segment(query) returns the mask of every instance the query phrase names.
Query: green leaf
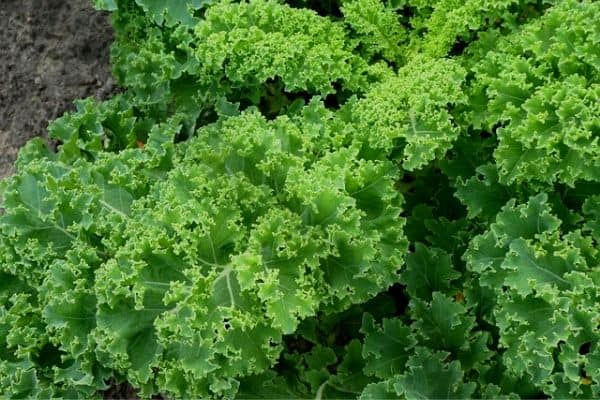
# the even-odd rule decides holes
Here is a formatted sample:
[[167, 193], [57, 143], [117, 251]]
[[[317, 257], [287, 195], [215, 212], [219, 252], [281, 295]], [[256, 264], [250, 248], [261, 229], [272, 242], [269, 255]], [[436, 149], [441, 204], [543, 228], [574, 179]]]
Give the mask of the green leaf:
[[398, 24], [397, 16], [392, 8], [387, 7], [381, 2], [373, 0], [352, 0], [344, 3], [341, 9], [344, 15], [344, 21], [351, 26], [353, 30], [357, 32], [358, 39], [361, 43], [366, 56], [372, 57], [378, 53], [382, 53], [385, 58], [391, 61], [395, 61], [400, 58], [401, 52], [400, 43], [405, 39], [405, 35], [400, 24]]
[[361, 331], [365, 336], [362, 353], [366, 361], [365, 369], [364, 370], [366, 374], [376, 376], [380, 378], [390, 378], [404, 371], [406, 362], [412, 353], [412, 349], [415, 345], [416, 341], [409, 327], [405, 326], [399, 319], [384, 319], [381, 327], [375, 325], [373, 317], [368, 314], [364, 315]]
[[24, 174], [14, 181], [14, 192], [6, 192], [5, 197], [5, 205], [14, 207], [9, 212], [2, 216], [2, 222], [6, 235], [17, 235], [50, 245], [53, 249], [62, 251], [70, 246], [77, 236], [70, 232], [68, 224], [74, 216], [69, 215], [67, 210], [57, 209], [57, 202], [48, 191], [43, 183], [39, 181], [37, 177], [31, 174]]
[[515, 268], [503, 263], [512, 242], [517, 239], [529, 240], [544, 232], [554, 232], [560, 225], [560, 221], [551, 214], [547, 201], [547, 195], [542, 194], [531, 198], [527, 204], [516, 206], [514, 201], [509, 201], [496, 218], [496, 222], [491, 224], [490, 229], [485, 233], [474, 238], [471, 242], [469, 249], [464, 256], [470, 269], [482, 275], [481, 285], [500, 289], [507, 275], [507, 268], [515, 270]]
[[424, 348], [419, 348], [413, 357], [408, 361], [408, 371], [404, 374], [397, 377], [394, 381], [394, 388], [397, 393], [411, 399], [457, 399], [470, 398], [473, 394], [477, 385], [472, 382], [464, 382], [463, 373], [460, 367], [460, 363], [456, 361], [449, 363], [444, 362], [447, 357], [447, 353], [439, 352], [433, 352]]
[[271, 370], [263, 374], [251, 376], [242, 380], [240, 384], [240, 389], [238, 393], [238, 398], [251, 399], [271, 399], [294, 398], [307, 398], [311, 397], [306, 387], [293, 376], [283, 376]]
[[510, 189], [498, 183], [498, 173], [496, 167], [490, 163], [477, 168], [477, 175], [470, 178], [465, 181], [460, 181], [455, 195], [467, 206], [468, 212], [468, 218], [474, 218], [479, 216], [486, 219], [491, 219], [495, 216], [511, 197], [511, 193]]
[[367, 385], [361, 394], [359, 398], [361, 400], [375, 400], [386, 399], [392, 400], [397, 399], [398, 396], [394, 389], [392, 380], [384, 381]]
[[116, 0], [94, 0], [94, 7], [99, 10], [110, 11], [114, 11], [118, 9], [117, 3]]
[[504, 262], [505, 268], [512, 270], [506, 278], [505, 283], [514, 288], [520, 295], [525, 296], [531, 292], [534, 288], [538, 291], [543, 290], [544, 286], [553, 286], [563, 290], [571, 289], [572, 284], [562, 276], [571, 271], [573, 263], [576, 262], [576, 255], [564, 257], [542, 254], [536, 249], [531, 247], [523, 239], [516, 239], [511, 243], [509, 252]]
[[[343, 87], [356, 91], [364, 81], [364, 61], [352, 53], [352, 45], [346, 41], [343, 27], [309, 10], [294, 8], [272, 1], [239, 2], [218, 2], [207, 9], [203, 19], [196, 28], [188, 50], [189, 56], [194, 62], [189, 72], [201, 79], [207, 90], [216, 91], [218, 99], [229, 90], [259, 106], [259, 97], [272, 103], [273, 111], [281, 110], [283, 105], [288, 104], [285, 93], [304, 91], [324, 96], [335, 93], [333, 82], [341, 82]], [[293, 46], [289, 41], [293, 37]]]
[[451, 260], [450, 255], [442, 250], [435, 248], [430, 248], [420, 243], [416, 243], [414, 253], [410, 253], [406, 259], [406, 269], [402, 274], [402, 281], [407, 287], [408, 293], [413, 297], [417, 297], [424, 300], [431, 300], [433, 292], [446, 292], [451, 286], [451, 282], [461, 276], [453, 267]]
[[541, 299], [529, 296], [525, 298], [515, 296], [511, 298], [503, 297], [502, 302], [502, 307], [498, 309], [496, 313], [497, 323], [502, 333], [500, 341], [503, 347], [508, 348], [504, 356], [510, 369], [519, 375], [527, 372], [535, 382], [541, 382], [548, 378], [555, 364], [552, 358], [552, 348], [558, 345], [558, 342], [568, 338], [570, 327], [566, 316], [567, 306], [565, 299], [559, 299], [551, 304]]
[[462, 349], [466, 349], [469, 343], [470, 336], [470, 332], [474, 327], [474, 318], [467, 315], [467, 311], [463, 305], [444, 295], [436, 291], [432, 295], [432, 301], [429, 303], [416, 299], [411, 304], [411, 313], [414, 317], [416, 321], [413, 326], [414, 330], [425, 339], [421, 342], [433, 349], [449, 351], [455, 353]]
[[589, 44], [598, 34], [592, 27], [599, 11], [597, 3], [568, 1], [559, 3], [539, 18], [513, 34], [500, 39], [493, 49], [475, 67], [476, 76], [474, 86], [476, 92], [485, 93], [485, 99], [488, 127], [501, 126], [498, 130], [499, 144], [494, 153], [501, 183], [534, 182], [549, 185], [557, 181], [573, 187], [578, 180], [597, 181], [600, 174], [600, 156], [598, 152], [598, 124], [596, 116], [600, 107], [598, 85], [598, 58], [587, 51]]
[[[360, 144], [364, 153], [379, 152], [390, 155], [393, 150], [398, 156], [404, 169], [411, 171], [421, 168], [436, 158], [441, 158], [452, 145], [459, 135], [459, 130], [453, 123], [448, 111], [449, 106], [464, 102], [462, 87], [466, 71], [452, 60], [436, 60], [423, 57], [417, 57], [398, 71], [398, 75], [394, 75], [379, 84], [373, 86], [364, 99], [351, 105], [351, 120], [354, 124], [355, 136], [354, 140]], [[400, 143], [404, 144], [399, 152], [395, 149]]]
[[150, 14], [152, 19], [161, 26], [164, 23], [169, 26], [176, 24], [181, 24], [193, 27], [198, 21], [194, 16], [194, 11], [205, 7], [213, 3], [215, 0], [178, 0], [174, 1], [162, 0], [135, 0], [137, 4], [141, 6], [144, 10]]

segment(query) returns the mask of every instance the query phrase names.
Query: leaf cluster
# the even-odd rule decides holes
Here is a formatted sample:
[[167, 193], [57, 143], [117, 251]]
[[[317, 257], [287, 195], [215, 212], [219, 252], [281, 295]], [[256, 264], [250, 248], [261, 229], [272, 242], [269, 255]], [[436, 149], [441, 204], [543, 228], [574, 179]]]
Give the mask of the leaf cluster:
[[117, 39], [111, 50], [114, 73], [124, 91], [107, 101], [79, 100], [75, 110], [50, 123], [49, 134], [59, 144], [56, 151], [37, 138], [20, 151], [16, 174], [0, 183], [0, 398], [98, 398], [110, 383], [128, 381], [142, 397], [205, 398], [437, 398], [596, 398], [600, 396], [600, 63], [600, 3], [586, 0], [438, 0], [221, 0], [95, 0], [96, 7], [112, 12]]

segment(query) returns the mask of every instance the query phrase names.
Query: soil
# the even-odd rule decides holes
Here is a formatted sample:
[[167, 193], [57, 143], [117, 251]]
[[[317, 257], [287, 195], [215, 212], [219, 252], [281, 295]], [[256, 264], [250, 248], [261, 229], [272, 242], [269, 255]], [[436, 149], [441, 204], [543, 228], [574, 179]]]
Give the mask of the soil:
[[31, 138], [37, 136], [46, 137], [47, 123], [67, 111], [74, 109], [73, 100], [90, 96], [95, 96], [102, 99], [108, 97], [116, 91], [115, 83], [111, 76], [109, 61], [109, 48], [113, 38], [108, 16], [93, 9], [91, 0], [0, 0], [0, 177], [10, 174], [19, 148]]
[[139, 398], [135, 389], [132, 388], [132, 386], [125, 382], [125, 383], [118, 384], [111, 380], [109, 389], [101, 393], [101, 395], [104, 400], [125, 400], [123, 399], [132, 400], [138, 400]]

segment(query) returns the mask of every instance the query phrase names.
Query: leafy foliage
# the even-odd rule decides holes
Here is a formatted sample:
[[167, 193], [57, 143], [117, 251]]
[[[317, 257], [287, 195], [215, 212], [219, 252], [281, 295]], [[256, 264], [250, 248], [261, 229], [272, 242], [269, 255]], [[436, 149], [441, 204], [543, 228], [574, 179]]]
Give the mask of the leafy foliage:
[[113, 382], [130, 382], [144, 398], [158, 394], [176, 398], [594, 398], [600, 396], [600, 191], [598, 51], [600, 3], [591, 1], [313, 0], [184, 1], [95, 0], [96, 7], [112, 12], [117, 39], [112, 49], [113, 70], [124, 91], [107, 101], [80, 100], [73, 111], [50, 123], [49, 134], [58, 144], [56, 151], [37, 138], [21, 150], [15, 175], [0, 183], [0, 398], [95, 398]]

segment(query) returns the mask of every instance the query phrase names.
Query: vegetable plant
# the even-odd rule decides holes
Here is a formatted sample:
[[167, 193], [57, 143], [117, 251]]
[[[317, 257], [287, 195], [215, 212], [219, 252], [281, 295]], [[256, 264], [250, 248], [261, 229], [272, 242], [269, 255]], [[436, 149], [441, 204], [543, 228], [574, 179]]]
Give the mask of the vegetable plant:
[[278, 0], [95, 0], [97, 8], [110, 11], [117, 38], [111, 50], [113, 71], [123, 90], [108, 101], [78, 100], [75, 109], [49, 124], [48, 133], [58, 144], [56, 151], [40, 139], [31, 140], [20, 152], [15, 174], [0, 183], [0, 395], [10, 398], [95, 398], [114, 383], [129, 382], [142, 397], [191, 398], [600, 398], [600, 91], [600, 3], [589, 0]]

